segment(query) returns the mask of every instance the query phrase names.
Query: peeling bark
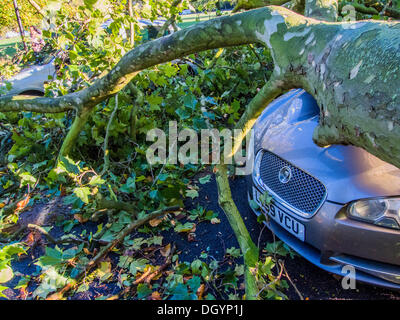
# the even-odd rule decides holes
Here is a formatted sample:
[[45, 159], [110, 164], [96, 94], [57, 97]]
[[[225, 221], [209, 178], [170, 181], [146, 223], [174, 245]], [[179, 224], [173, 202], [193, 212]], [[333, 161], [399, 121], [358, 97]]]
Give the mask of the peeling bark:
[[192, 53], [208, 49], [259, 42], [270, 48], [275, 65], [274, 75], [284, 79], [294, 87], [302, 87], [315, 97], [321, 109], [320, 124], [313, 137], [318, 144], [343, 143], [353, 144], [363, 148], [380, 158], [400, 167], [399, 121], [400, 83], [399, 75], [400, 57], [399, 47], [400, 43], [400, 23], [392, 22], [366, 21], [343, 23], [326, 23], [296, 14], [285, 8], [272, 6], [204, 22], [137, 47], [125, 55], [117, 65], [105, 76], [84, 90], [61, 97], [17, 100], [11, 96], [0, 97], [0, 112], [9, 111], [28, 110], [38, 112], [60, 112], [76, 108], [81, 115], [67, 140], [77, 136], [75, 128], [81, 127], [82, 117], [98, 103], [118, 92], [140, 71], [151, 66], [185, 56]]
[[242, 9], [247, 10], [263, 7], [271, 5], [275, 5], [279, 6], [284, 4], [288, 2], [287, 0], [238, 0], [237, 3], [232, 12], [237, 12]]

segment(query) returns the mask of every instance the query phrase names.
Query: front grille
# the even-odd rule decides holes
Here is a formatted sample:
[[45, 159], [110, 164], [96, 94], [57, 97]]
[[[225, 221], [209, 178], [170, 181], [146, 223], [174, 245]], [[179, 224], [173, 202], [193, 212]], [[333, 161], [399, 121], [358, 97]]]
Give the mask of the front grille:
[[[277, 196], [289, 205], [306, 215], [311, 215], [317, 211], [325, 199], [326, 197], [326, 188], [321, 182], [304, 171], [300, 169], [283, 159], [268, 151], [264, 151], [260, 164], [260, 176], [263, 183]], [[290, 179], [287, 183], [282, 183], [279, 179], [279, 172], [285, 166], [290, 168], [292, 175]]]

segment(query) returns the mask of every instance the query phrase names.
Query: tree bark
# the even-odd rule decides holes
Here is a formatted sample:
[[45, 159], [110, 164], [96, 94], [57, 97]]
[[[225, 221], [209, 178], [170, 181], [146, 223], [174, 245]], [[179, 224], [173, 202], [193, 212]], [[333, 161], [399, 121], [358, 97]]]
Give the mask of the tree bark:
[[238, 0], [236, 5], [233, 10], [233, 12], [236, 12], [243, 9], [248, 10], [267, 6], [271, 5], [275, 5], [279, 6], [284, 4], [288, 2], [287, 0]]

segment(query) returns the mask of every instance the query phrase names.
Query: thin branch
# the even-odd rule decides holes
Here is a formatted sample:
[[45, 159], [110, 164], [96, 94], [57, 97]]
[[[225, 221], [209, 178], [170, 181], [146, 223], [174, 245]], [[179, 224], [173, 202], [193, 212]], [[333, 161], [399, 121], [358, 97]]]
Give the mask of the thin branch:
[[283, 265], [279, 260], [278, 264], [280, 267], [280, 271], [277, 277], [271, 282], [270, 282], [261, 288], [262, 289], [258, 292], [257, 297], [259, 297], [261, 293], [269, 288], [273, 285], [277, 283], [281, 278], [283, 273], [284, 267], [283, 269]]
[[[167, 30], [167, 28], [175, 23], [177, 15], [175, 14], [173, 14], [164, 24], [160, 29], [157, 35], [157, 37], [161, 37], [164, 36], [164, 35]], [[176, 0], [171, 4], [171, 8], [174, 8], [180, 5], [182, 1], [183, 0]]]
[[80, 243], [78, 244], [84, 243], [88, 243], [87, 241], [77, 238], [72, 235], [69, 235], [69, 238], [60, 239], [56, 239], [52, 236], [42, 227], [35, 224], [28, 224], [27, 227], [28, 229], [32, 229], [39, 232], [45, 236], [48, 240], [49, 241], [54, 244], [74, 243]]
[[341, 13], [344, 7], [348, 5], [353, 7], [356, 11], [362, 14], [373, 15], [377, 15], [380, 13], [376, 9], [372, 7], [368, 7], [362, 4], [361, 4], [354, 2], [341, 2], [340, 9]]
[[[202, 22], [164, 37], [153, 40], [139, 46], [125, 54], [117, 64], [104, 76], [98, 79], [90, 86], [80, 91], [53, 98], [41, 97], [34, 99], [22, 99], [9, 95], [0, 97], [0, 112], [19, 111], [23, 110], [44, 113], [57, 113], [73, 109], [80, 111], [84, 108], [90, 110], [99, 103], [114, 95], [127, 85], [139, 72], [152, 66], [174, 60], [188, 55], [206, 50], [259, 42], [253, 23], [242, 24], [242, 21], [255, 19], [264, 20], [265, 14], [273, 10], [269, 8], [264, 8], [251, 12], [247, 12], [231, 16], [223, 16], [219, 18]], [[227, 24], [230, 28], [224, 28]]]
[[110, 117], [106, 130], [106, 134], [105, 136], [103, 148], [104, 154], [104, 165], [101, 175], [104, 175], [107, 171], [109, 167], [110, 162], [109, 157], [108, 143], [109, 139], [109, 134], [112, 122], [115, 116], [116, 112], [118, 108], [118, 92], [115, 96], [115, 106]]
[[100, 262], [105, 256], [109, 252], [116, 246], [122, 242], [133, 230], [160, 216], [181, 209], [177, 206], [169, 207], [155, 211], [147, 215], [143, 218], [139, 220], [135, 220], [121, 231], [115, 239], [106, 246], [102, 248], [98, 254], [92, 259], [76, 277], [76, 278], [58, 291], [47, 298], [47, 300], [57, 300], [62, 299], [63, 295], [67, 293], [77, 285], [84, 276], [86, 274]]
[[107, 209], [111, 210], [113, 209], [121, 211], [125, 211], [129, 213], [134, 217], [136, 217], [136, 212], [134, 208], [133, 204], [127, 202], [110, 200], [104, 199], [98, 199], [97, 202], [97, 208], [100, 209]]
[[298, 295], [300, 299], [300, 300], [304, 300], [304, 298], [300, 291], [299, 291], [297, 287], [292, 280], [289, 275], [287, 271], [285, 266], [283, 264], [283, 267], [285, 274], [286, 277], [289, 281], [295, 290]]

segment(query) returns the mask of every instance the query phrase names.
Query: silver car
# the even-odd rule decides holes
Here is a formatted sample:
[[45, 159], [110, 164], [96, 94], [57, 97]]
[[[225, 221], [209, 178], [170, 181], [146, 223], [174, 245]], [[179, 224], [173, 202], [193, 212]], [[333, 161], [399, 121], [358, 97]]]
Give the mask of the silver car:
[[263, 214], [267, 217], [266, 224], [279, 238], [306, 259], [325, 270], [342, 276], [349, 275], [349, 270], [354, 270], [356, 280], [393, 289], [400, 289], [400, 170], [374, 156], [362, 149], [354, 146], [334, 145], [323, 148], [317, 146], [312, 139], [313, 132], [319, 121], [319, 108], [312, 96], [300, 89], [295, 89], [273, 101], [264, 111], [255, 124], [251, 143], [254, 154], [254, 163], [252, 174], [248, 176], [248, 197], [252, 208], [257, 215]]
[[[43, 62], [27, 67], [14, 76], [2, 82], [0, 78], [0, 95], [4, 94], [19, 95], [44, 95], [45, 90], [44, 86], [46, 82], [56, 78], [56, 71], [55, 56], [49, 55]], [[160, 19], [153, 21], [145, 19], [139, 19], [138, 21], [139, 27], [143, 30], [148, 30], [144, 35], [146, 41], [156, 37], [159, 29], [163, 26], [167, 19]], [[189, 65], [194, 70], [198, 69], [192, 62], [184, 62], [181, 60], [175, 60], [171, 63], [183, 64], [184, 63]], [[114, 20], [109, 19], [100, 26], [106, 30]], [[120, 34], [123, 39], [127, 39], [125, 28], [120, 27]], [[169, 26], [166, 32], [170, 34], [174, 32], [173, 26]], [[8, 86], [12, 86], [10, 90], [7, 90]]]

